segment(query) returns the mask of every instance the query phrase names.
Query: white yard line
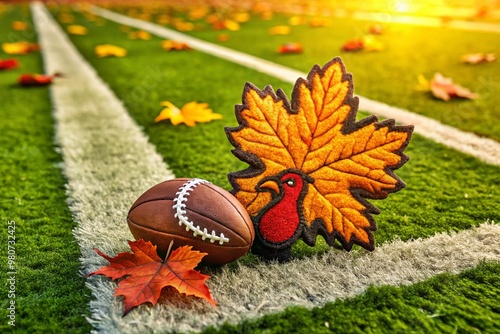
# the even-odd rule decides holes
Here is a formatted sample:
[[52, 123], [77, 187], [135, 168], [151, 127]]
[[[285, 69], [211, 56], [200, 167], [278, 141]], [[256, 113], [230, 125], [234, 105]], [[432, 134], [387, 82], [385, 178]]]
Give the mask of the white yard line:
[[[381, 103], [358, 95], [360, 102], [360, 109], [376, 115], [395, 119], [402, 124], [415, 124], [415, 132], [434, 141], [473, 156], [489, 164], [500, 165], [500, 143], [488, 138], [480, 137], [472, 133], [463, 131], [418, 114], [413, 113], [407, 110]], [[198, 50], [264, 73], [290, 83], [294, 84], [299, 77], [305, 78], [307, 74], [251, 55], [207, 42], [147, 21], [136, 19], [95, 6], [90, 6], [90, 10], [95, 14], [118, 23], [130, 26], [147, 31], [162, 38], [178, 40], [186, 42], [193, 48]]]
[[[394, 285], [411, 284], [444, 272], [456, 273], [475, 266], [482, 261], [500, 260], [500, 225], [484, 224], [480, 227], [454, 234], [440, 234], [430, 238], [406, 242], [396, 241], [378, 248], [373, 253], [358, 251], [349, 253], [333, 249], [325, 254], [284, 264], [259, 264], [249, 267], [241, 265], [232, 269], [224, 268], [214, 271], [208, 284], [219, 307], [215, 308], [203, 301], [171, 294], [167, 300], [154, 307], [142, 305], [124, 317], [122, 300], [113, 296], [115, 284], [102, 277], [91, 277], [86, 284], [92, 292], [90, 323], [100, 332], [113, 333], [175, 332], [202, 329], [212, 325], [217, 326], [226, 321], [232, 322], [280, 311], [289, 305], [319, 306], [327, 302], [361, 293], [371, 285]], [[56, 136], [64, 161], [64, 173], [68, 180], [69, 205], [78, 224], [75, 235], [82, 252], [82, 273], [86, 274], [105, 264], [105, 260], [95, 254], [92, 249], [96, 247], [108, 254], [113, 255], [128, 248], [125, 240], [132, 238], [126, 223], [126, 214], [131, 204], [144, 190], [157, 183], [173, 176], [146, 137], [128, 115], [124, 107], [73, 46], [42, 4], [36, 2], [31, 6], [47, 72], [63, 72], [65, 78], [58, 78], [51, 88], [56, 124]]]
[[[445, 23], [442, 18], [438, 17], [396, 14], [390, 13], [357, 11], [352, 14], [352, 18], [359, 20], [373, 21], [383, 23], [392, 23], [413, 25], [433, 27], [444, 27], [463, 30], [476, 31], [494, 33], [500, 33], [500, 24], [496, 23], [480, 22], [453, 19]], [[337, 15], [340, 17], [349, 17], [346, 15]]]

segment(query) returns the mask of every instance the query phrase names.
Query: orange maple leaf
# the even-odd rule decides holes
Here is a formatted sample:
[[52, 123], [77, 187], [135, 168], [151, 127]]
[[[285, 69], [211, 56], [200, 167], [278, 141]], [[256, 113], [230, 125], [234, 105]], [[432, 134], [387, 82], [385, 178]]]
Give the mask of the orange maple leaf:
[[379, 121], [375, 115], [356, 122], [358, 99], [353, 96], [353, 83], [340, 58], [335, 58], [322, 68], [316, 65], [305, 79], [299, 78], [294, 87], [290, 103], [282, 90], [274, 91], [270, 85], [261, 90], [249, 83], [244, 87], [243, 104], [236, 107], [236, 115], [240, 125], [235, 128], [226, 128], [226, 132], [235, 149], [233, 153], [241, 160], [250, 164], [249, 169], [229, 174], [234, 194], [246, 208], [252, 217], [258, 237], [255, 241], [274, 249], [286, 249], [301, 236], [307, 244], [314, 246], [318, 232], [332, 246], [337, 239], [348, 251], [354, 243], [370, 250], [374, 249], [373, 231], [377, 229], [372, 214], [380, 212], [364, 198], [382, 199], [405, 186], [404, 182], [392, 172], [401, 166], [410, 158], [402, 152], [409, 142], [414, 126], [396, 126], [394, 120]]
[[212, 112], [212, 110], [208, 108], [208, 104], [204, 103], [190, 102], [186, 104], [180, 109], [178, 108], [170, 102], [164, 101], [161, 105], [165, 107], [155, 119], [155, 122], [158, 122], [169, 119], [173, 125], [177, 125], [183, 123], [191, 127], [195, 126], [196, 122], [209, 122], [213, 120], [222, 119], [222, 115]]
[[95, 48], [95, 52], [98, 57], [110, 57], [108, 56], [122, 57], [126, 56], [127, 52], [127, 50], [123, 48], [113, 45], [109, 44], [106, 44], [102, 45], [97, 45]]
[[204, 275], [194, 269], [207, 253], [192, 250], [192, 246], [183, 246], [176, 249], [164, 261], [157, 255], [156, 248], [151, 242], [141, 240], [128, 242], [133, 253], [123, 252], [112, 258], [96, 249], [96, 252], [110, 262], [111, 264], [87, 275], [88, 276], [101, 274], [113, 280], [121, 279], [115, 289], [115, 296], [124, 296], [124, 316], [133, 308], [141, 304], [148, 302], [154, 306], [157, 302], [164, 287], [170, 286], [187, 295], [191, 295], [205, 299], [213, 305], [216, 305], [205, 282], [210, 276]]

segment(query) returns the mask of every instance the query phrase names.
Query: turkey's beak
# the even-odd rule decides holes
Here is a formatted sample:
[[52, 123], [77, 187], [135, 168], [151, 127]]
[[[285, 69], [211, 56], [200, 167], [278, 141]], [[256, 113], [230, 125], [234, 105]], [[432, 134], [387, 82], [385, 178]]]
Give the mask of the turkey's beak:
[[276, 195], [280, 194], [280, 188], [277, 182], [273, 180], [268, 180], [261, 184], [260, 184], [258, 188], [262, 190], [264, 190], [264, 189], [272, 192]]

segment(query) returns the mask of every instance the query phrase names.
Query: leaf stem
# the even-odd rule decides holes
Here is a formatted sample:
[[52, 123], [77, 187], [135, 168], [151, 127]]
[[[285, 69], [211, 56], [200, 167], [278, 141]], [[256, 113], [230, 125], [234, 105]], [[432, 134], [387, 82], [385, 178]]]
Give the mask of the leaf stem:
[[167, 251], [166, 255], [164, 259], [164, 262], [166, 262], [166, 261], [169, 256], [171, 252], [171, 250], [173, 246], [174, 240], [172, 240], [169, 245], [169, 247]]

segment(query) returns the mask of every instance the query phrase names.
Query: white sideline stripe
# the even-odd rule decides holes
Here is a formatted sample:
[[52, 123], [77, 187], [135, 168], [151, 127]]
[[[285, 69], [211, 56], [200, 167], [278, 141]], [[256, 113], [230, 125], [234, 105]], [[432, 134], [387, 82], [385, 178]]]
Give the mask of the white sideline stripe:
[[[489, 164], [500, 165], [500, 143], [488, 138], [480, 137], [472, 133], [466, 132], [441, 123], [437, 121], [401, 108], [391, 106], [358, 95], [360, 103], [360, 109], [383, 117], [396, 119], [400, 124], [415, 124], [415, 132], [434, 141], [473, 156]], [[144, 30], [163, 38], [178, 40], [186, 42], [193, 48], [206, 53], [258, 71], [290, 83], [294, 84], [299, 77], [305, 78], [308, 74], [248, 54], [210, 43], [164, 27], [153, 23], [129, 17], [95, 6], [90, 6], [90, 10], [95, 14], [118, 23]]]
[[[319, 306], [327, 302], [361, 293], [371, 285], [392, 285], [411, 284], [444, 272], [458, 273], [483, 261], [498, 261], [500, 257], [500, 225], [486, 223], [477, 228], [452, 234], [439, 234], [434, 237], [407, 242], [397, 241], [382, 246], [372, 253], [361, 251], [345, 252], [332, 249], [325, 254], [284, 264], [259, 264], [249, 267], [240, 265], [232, 269], [226, 267], [213, 271], [208, 284], [219, 307], [215, 308], [200, 299], [182, 297], [174, 293], [156, 307], [142, 305], [124, 317], [122, 299], [113, 297], [115, 284], [102, 277], [91, 277], [87, 284], [94, 298], [91, 302], [91, 316], [88, 320], [98, 332], [117, 333], [174, 332], [203, 329], [212, 325], [217, 326], [226, 321], [233, 322], [279, 311], [290, 305]], [[133, 200], [148, 187], [172, 176], [154, 148], [129, 116], [123, 106], [77, 51], [40, 2], [31, 5], [47, 72], [61, 71], [67, 76], [56, 80], [51, 89], [56, 125], [56, 139], [64, 159], [64, 172], [68, 180], [69, 205], [79, 226], [74, 232], [82, 251], [82, 273], [87, 274], [108, 263], [92, 251], [94, 247], [113, 255], [128, 248], [124, 241], [132, 237], [124, 219]]]
[[[496, 23], [467, 21], [465, 20], [452, 20], [448, 22], [443, 22], [442, 18], [438, 17], [415, 16], [409, 15], [401, 15], [378, 12], [371, 12], [357, 11], [352, 14], [352, 18], [359, 20], [374, 21], [378, 22], [403, 24], [433, 27], [444, 27], [457, 29], [493, 33], [500, 33], [500, 24]], [[345, 18], [347, 15], [343, 15]]]
[[[129, 115], [123, 105], [109, 88], [98, 76], [95, 71], [81, 56], [58, 25], [49, 14], [43, 4], [38, 2], [30, 4], [43, 56], [46, 73], [61, 72], [64, 76], [55, 80], [51, 87], [51, 96], [54, 110], [53, 114], [56, 122], [55, 141], [59, 145], [64, 160], [63, 171], [67, 179], [67, 193], [69, 206], [78, 225], [74, 232], [82, 253], [81, 257], [82, 273], [86, 274], [103, 264], [102, 258], [93, 251], [94, 247], [106, 252], [114, 252], [128, 248], [125, 241], [133, 239], [126, 221], [127, 212], [134, 200], [143, 192], [155, 184], [174, 177], [172, 173], [138, 126]], [[110, 295], [114, 287], [103, 279], [89, 279], [87, 285], [92, 290], [95, 300], [91, 301], [92, 317], [100, 319], [111, 313], [118, 313], [123, 304]]]

